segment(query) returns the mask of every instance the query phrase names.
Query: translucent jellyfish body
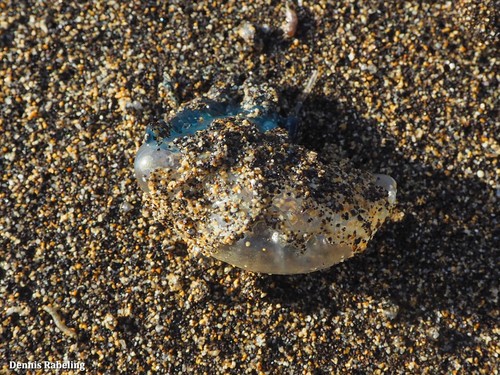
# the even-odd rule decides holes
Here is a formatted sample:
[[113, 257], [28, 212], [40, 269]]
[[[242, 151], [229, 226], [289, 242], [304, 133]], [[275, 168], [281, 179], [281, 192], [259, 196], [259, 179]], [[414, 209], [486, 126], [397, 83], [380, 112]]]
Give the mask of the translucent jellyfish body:
[[135, 169], [139, 184], [146, 193], [145, 200], [154, 216], [185, 241], [193, 252], [201, 252], [233, 265], [250, 271], [277, 274], [306, 273], [329, 267], [364, 250], [376, 231], [390, 215], [396, 199], [396, 183], [390, 176], [374, 175], [350, 168], [343, 164], [324, 164], [317, 154], [291, 142], [292, 122], [277, 115], [275, 91], [265, 86], [258, 89], [245, 89], [242, 100], [228, 101], [225, 95], [218, 102], [212, 98], [196, 100], [186, 105], [171, 119], [148, 128], [145, 142], [136, 155]]

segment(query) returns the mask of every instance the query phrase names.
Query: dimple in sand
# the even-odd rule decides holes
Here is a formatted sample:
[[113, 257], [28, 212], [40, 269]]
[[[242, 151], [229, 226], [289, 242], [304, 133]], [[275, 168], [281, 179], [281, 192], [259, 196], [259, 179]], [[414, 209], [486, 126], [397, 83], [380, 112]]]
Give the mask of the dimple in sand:
[[[285, 119], [278, 114], [278, 96], [274, 89], [265, 84], [254, 85], [248, 81], [241, 87], [215, 86], [205, 97], [196, 99], [181, 106], [176, 114], [166, 121], [148, 127], [144, 144], [138, 150], [135, 162], [135, 171], [140, 187], [145, 191], [144, 198], [154, 217], [172, 230], [174, 235], [185, 241], [192, 253], [200, 252], [246, 270], [274, 274], [291, 274], [311, 272], [329, 267], [363, 251], [377, 230], [390, 215], [396, 201], [396, 182], [389, 176], [372, 174], [353, 169], [344, 164], [323, 163], [315, 152], [293, 143], [296, 126], [295, 114]], [[297, 104], [296, 112], [300, 109], [302, 97]], [[306, 87], [306, 93], [313, 84], [312, 80]]]

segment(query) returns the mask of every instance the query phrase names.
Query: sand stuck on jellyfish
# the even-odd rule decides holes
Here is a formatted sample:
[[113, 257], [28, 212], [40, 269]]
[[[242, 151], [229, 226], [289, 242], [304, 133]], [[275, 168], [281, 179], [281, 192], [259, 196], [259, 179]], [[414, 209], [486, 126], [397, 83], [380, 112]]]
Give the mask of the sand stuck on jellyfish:
[[277, 91], [265, 84], [254, 85], [249, 79], [242, 87], [216, 86], [204, 97], [196, 99], [181, 106], [175, 115], [164, 121], [148, 126], [144, 143], [136, 154], [135, 171], [140, 187], [145, 191], [144, 200], [155, 218], [173, 230], [176, 235], [185, 242], [193, 253], [200, 252], [246, 270], [272, 274], [291, 274], [311, 272], [329, 267], [363, 251], [377, 230], [391, 214], [396, 202], [396, 183], [390, 176], [373, 174], [354, 169], [346, 163], [323, 163], [316, 153], [293, 142], [297, 126], [296, 113], [316, 80], [314, 73], [293, 113], [286, 118], [279, 115]]

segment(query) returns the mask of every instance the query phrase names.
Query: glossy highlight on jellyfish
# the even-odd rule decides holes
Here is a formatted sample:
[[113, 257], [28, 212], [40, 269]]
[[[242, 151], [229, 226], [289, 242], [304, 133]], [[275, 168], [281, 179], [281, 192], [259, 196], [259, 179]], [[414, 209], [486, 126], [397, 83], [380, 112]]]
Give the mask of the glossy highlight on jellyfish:
[[201, 252], [233, 265], [250, 271], [277, 274], [305, 273], [327, 268], [364, 250], [376, 231], [390, 215], [396, 201], [397, 183], [387, 175], [374, 175], [351, 168], [345, 164], [323, 163], [319, 155], [293, 142], [297, 126], [296, 115], [316, 79], [314, 76], [306, 86], [305, 94], [297, 100], [296, 111], [286, 119], [278, 114], [278, 98], [275, 90], [265, 85], [246, 85], [241, 89], [215, 92], [187, 103], [171, 118], [148, 127], [144, 143], [136, 153], [135, 172], [140, 186], [145, 192], [144, 199], [154, 217], [175, 232], [185, 242], [193, 253]]

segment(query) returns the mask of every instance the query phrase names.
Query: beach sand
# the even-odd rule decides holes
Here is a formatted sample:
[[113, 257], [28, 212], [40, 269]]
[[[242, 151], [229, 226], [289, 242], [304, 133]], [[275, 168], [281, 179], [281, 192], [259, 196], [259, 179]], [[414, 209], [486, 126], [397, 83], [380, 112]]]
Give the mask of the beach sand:
[[[80, 373], [77, 364], [89, 373], [283, 373], [298, 374], [361, 373], [497, 374], [500, 363], [498, 291], [499, 238], [498, 45], [498, 12], [494, 1], [422, 2], [378, 1], [295, 1], [298, 24], [294, 37], [285, 37], [281, 29], [285, 19], [285, 1], [260, 0], [251, 2], [124, 2], [106, 1], [80, 2], [46, 1], [0, 3], [0, 320], [0, 369], [8, 373], [16, 366], [44, 366], [44, 361], [68, 365], [64, 373]], [[249, 77], [270, 83], [279, 90], [284, 115], [292, 111], [306, 82], [315, 69], [320, 77], [301, 112], [301, 144], [333, 159], [347, 159], [363, 170], [391, 175], [398, 183], [398, 220], [383, 225], [364, 253], [324, 271], [304, 275], [276, 276], [249, 273], [211, 259], [190, 257], [182, 243], [173, 241], [170, 231], [143, 214], [142, 194], [134, 178], [133, 161], [147, 125], [174, 110], [175, 101], [185, 102], [208, 91], [216, 81], [241, 82]]]

